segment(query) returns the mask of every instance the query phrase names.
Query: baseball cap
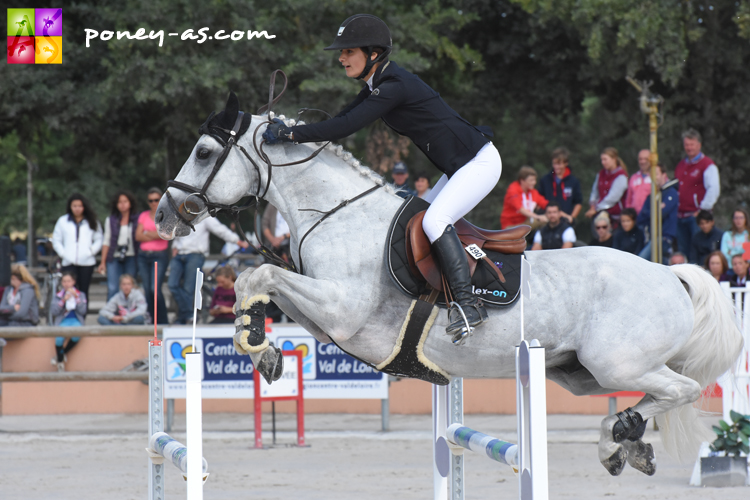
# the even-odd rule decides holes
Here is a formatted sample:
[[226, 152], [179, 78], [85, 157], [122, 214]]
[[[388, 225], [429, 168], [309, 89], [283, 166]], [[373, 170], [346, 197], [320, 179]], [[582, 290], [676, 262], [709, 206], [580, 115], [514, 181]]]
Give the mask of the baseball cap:
[[392, 174], [407, 174], [408, 170], [406, 164], [403, 162], [397, 162], [394, 166], [392, 172]]

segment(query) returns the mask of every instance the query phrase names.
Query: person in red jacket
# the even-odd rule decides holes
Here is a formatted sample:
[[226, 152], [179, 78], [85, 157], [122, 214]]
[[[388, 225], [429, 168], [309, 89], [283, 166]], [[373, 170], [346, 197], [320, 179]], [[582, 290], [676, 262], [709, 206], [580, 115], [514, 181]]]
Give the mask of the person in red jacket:
[[609, 147], [603, 150], [600, 156], [601, 162], [603, 167], [597, 175], [594, 181], [590, 198], [590, 207], [585, 215], [591, 219], [599, 212], [606, 210], [609, 214], [614, 228], [619, 227], [619, 218], [624, 205], [625, 196], [628, 186], [628, 179], [626, 166], [619, 156], [617, 149]]
[[529, 166], [523, 166], [520, 170], [516, 181], [510, 184], [505, 196], [500, 219], [502, 229], [517, 226], [523, 224], [530, 224], [534, 227], [547, 223], [546, 216], [535, 213], [536, 208], [544, 209], [548, 202], [535, 188], [537, 180], [537, 173], [535, 169]]

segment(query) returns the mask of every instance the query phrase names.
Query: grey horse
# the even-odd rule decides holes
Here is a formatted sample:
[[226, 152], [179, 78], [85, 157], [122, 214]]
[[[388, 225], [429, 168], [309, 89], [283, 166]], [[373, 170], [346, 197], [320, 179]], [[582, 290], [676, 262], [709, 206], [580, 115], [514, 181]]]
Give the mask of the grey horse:
[[[531, 300], [525, 303], [525, 337], [537, 339], [546, 349], [547, 377], [577, 395], [604, 394], [620, 390], [645, 392], [645, 396], [635, 407], [602, 420], [598, 458], [612, 475], [620, 474], [626, 462], [647, 474], [655, 473], [653, 449], [641, 440], [647, 419], [656, 417], [667, 451], [681, 458], [692, 457], [698, 443], [711, 435], [696, 419], [697, 411], [693, 406], [705, 387], [734, 365], [743, 343], [730, 302], [716, 281], [696, 265], [665, 267], [613, 249], [589, 248], [529, 252]], [[303, 275], [266, 264], [242, 273], [236, 281], [238, 331], [248, 324], [246, 312], [271, 300], [322, 343], [335, 342], [343, 350], [377, 367], [390, 359], [412, 301], [392, 284], [384, 259], [386, 237], [392, 218], [402, 202], [382, 178], [356, 160], [340, 146], [328, 145], [314, 159], [286, 167], [273, 167], [269, 183], [269, 169], [252, 144], [268, 117], [253, 116], [247, 133], [234, 135], [243, 151], [225, 145], [210, 134], [202, 135], [176, 178], [183, 188], [170, 187], [160, 202], [156, 218], [160, 237], [170, 239], [190, 233], [190, 226], [209, 216], [205, 212], [190, 219], [189, 187], [203, 188], [203, 197], [216, 204], [230, 205], [258, 192], [280, 212], [290, 227], [293, 260], [304, 265]], [[515, 378], [514, 347], [521, 340], [519, 303], [503, 308], [489, 308], [490, 321], [478, 328], [465, 344], [457, 347], [445, 333], [448, 319], [444, 310], [430, 318], [434, 322], [419, 352], [421, 361], [447, 377], [488, 378]], [[236, 347], [249, 354], [258, 370], [269, 380], [275, 367], [265, 361], [278, 358], [277, 350], [262, 338]], [[315, 144], [264, 146], [268, 158], [275, 166], [306, 159], [320, 145]], [[300, 239], [327, 211], [375, 186], [383, 186], [351, 203], [320, 223], [306, 238], [300, 251]], [[217, 172], [210, 169], [224, 155]]]

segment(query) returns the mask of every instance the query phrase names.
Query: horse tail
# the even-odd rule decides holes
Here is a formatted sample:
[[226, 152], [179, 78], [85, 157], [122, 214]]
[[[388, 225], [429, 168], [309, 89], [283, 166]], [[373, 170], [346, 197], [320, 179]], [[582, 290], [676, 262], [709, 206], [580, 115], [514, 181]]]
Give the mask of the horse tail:
[[[675, 371], [699, 383], [702, 391], [735, 364], [743, 347], [743, 338], [738, 325], [732, 303], [716, 280], [702, 268], [694, 265], [676, 265], [669, 268], [686, 286], [694, 308], [694, 326], [686, 345], [666, 364]], [[701, 441], [711, 441], [713, 434], [698, 419], [699, 412], [691, 403], [670, 410], [656, 418], [665, 448], [672, 455], [681, 459], [690, 459]]]

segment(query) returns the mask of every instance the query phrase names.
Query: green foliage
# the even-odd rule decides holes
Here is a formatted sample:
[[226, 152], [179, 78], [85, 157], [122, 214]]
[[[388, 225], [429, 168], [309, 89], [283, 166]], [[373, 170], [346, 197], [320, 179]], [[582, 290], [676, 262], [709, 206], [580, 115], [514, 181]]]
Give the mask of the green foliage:
[[715, 452], [724, 452], [728, 456], [740, 456], [740, 452], [746, 455], [750, 454], [750, 416], [740, 414], [740, 413], [730, 410], [731, 425], [723, 420], [719, 420], [720, 427], [712, 426], [713, 431], [717, 434], [717, 439], [710, 445], [710, 449]]

